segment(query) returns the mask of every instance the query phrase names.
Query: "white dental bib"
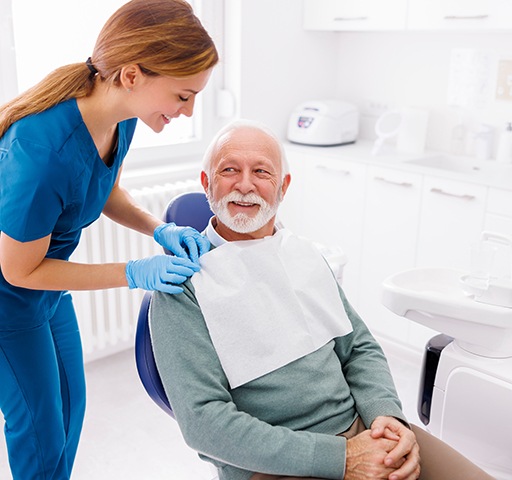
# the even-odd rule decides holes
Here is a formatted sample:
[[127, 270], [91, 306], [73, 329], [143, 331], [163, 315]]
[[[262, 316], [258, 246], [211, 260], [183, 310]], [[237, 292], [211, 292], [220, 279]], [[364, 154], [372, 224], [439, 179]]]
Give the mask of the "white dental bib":
[[201, 270], [192, 277], [192, 283], [214, 346], [231, 387], [235, 388], [273, 371], [319, 349], [335, 337], [344, 336], [352, 331], [352, 327], [344, 309], [334, 277], [325, 260], [311, 242], [294, 235], [283, 228], [271, 236], [256, 240], [229, 242], [223, 244], [201, 257]]

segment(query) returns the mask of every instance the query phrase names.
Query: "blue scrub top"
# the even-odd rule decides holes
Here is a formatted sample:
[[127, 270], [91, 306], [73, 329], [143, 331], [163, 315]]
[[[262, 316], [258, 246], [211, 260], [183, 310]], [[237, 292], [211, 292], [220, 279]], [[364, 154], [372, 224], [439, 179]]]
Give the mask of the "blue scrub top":
[[[110, 166], [105, 165], [100, 157], [90, 134], [83, 120], [75, 99], [71, 99], [45, 111], [19, 120], [0, 139], [0, 231], [21, 242], [27, 242], [51, 235], [50, 245], [46, 257], [67, 260], [77, 246], [82, 230], [99, 217], [110, 194], [122, 163], [132, 139], [137, 119], [131, 119], [118, 124], [118, 145]], [[51, 317], [62, 292], [37, 291], [14, 287], [6, 282], [0, 270], [0, 330], [31, 327], [39, 324]]]

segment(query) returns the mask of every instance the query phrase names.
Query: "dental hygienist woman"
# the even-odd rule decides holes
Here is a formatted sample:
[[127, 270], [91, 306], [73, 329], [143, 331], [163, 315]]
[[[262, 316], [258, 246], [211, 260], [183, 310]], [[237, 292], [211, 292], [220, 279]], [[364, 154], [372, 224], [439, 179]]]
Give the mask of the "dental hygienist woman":
[[[127, 152], [138, 118], [158, 133], [178, 115], [192, 116], [195, 97], [205, 86], [218, 57], [213, 41], [193, 13], [189, 4], [181, 0], [132, 0], [114, 13], [102, 29], [90, 59], [55, 70], [41, 82], [0, 109], [0, 407], [5, 419], [5, 432], [11, 470], [15, 480], [70, 478], [85, 411], [85, 387], [81, 346], [76, 317], [68, 290], [102, 289], [125, 286], [176, 293], [182, 290], [176, 286], [198, 270], [198, 258], [210, 245], [196, 230], [165, 224], [137, 205], [119, 183], [122, 162]], [[102, 212], [115, 221], [153, 238], [178, 256], [163, 255], [117, 264], [79, 264], [68, 261], [79, 240], [82, 229], [98, 218]]]

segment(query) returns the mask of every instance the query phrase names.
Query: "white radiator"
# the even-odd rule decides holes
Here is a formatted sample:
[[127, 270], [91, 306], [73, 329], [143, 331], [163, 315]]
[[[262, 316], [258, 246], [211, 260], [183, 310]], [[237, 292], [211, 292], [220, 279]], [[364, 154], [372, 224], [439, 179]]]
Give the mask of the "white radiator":
[[[95, 291], [78, 291], [72, 292], [81, 332], [85, 361], [97, 359], [133, 346], [134, 338], [140, 303], [145, 292], [138, 289], [130, 290], [126, 287]], [[121, 262], [163, 253], [162, 249], [152, 238], [133, 231], [119, 225], [102, 215], [96, 222], [83, 231], [81, 242], [70, 260], [82, 263], [98, 263]], [[177, 182], [131, 190], [130, 193], [138, 203], [160, 218], [170, 200], [179, 194], [190, 191], [203, 191], [199, 180], [186, 180]]]

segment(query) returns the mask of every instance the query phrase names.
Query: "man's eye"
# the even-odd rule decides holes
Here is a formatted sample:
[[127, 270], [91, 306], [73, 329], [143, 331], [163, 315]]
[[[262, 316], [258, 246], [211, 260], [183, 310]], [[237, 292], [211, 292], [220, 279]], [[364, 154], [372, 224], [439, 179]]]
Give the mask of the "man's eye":
[[224, 168], [220, 168], [218, 171], [219, 174], [229, 173], [233, 173], [235, 171], [233, 167], [222, 167]]

